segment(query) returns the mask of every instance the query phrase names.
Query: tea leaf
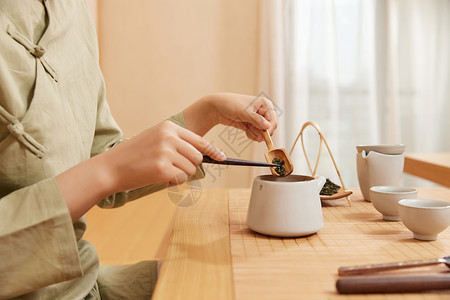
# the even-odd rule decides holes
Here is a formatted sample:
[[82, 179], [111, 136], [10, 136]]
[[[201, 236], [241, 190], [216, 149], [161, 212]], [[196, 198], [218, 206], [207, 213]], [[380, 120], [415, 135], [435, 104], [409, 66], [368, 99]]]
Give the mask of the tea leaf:
[[340, 186], [334, 183], [327, 178], [325, 183], [319, 194], [321, 195], [325, 195], [330, 196], [337, 193], [340, 188]]
[[284, 160], [278, 159], [279, 158], [274, 158], [272, 161], [272, 163], [279, 165], [274, 169], [276, 173], [282, 176], [286, 175], [286, 173], [285, 169], [282, 165], [284, 164]]

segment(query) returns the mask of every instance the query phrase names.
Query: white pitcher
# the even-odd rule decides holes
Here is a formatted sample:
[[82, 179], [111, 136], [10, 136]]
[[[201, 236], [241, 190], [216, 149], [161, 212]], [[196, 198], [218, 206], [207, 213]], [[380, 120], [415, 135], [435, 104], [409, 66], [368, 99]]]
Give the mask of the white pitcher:
[[370, 201], [370, 195], [369, 191], [372, 186], [400, 186], [402, 183], [402, 179], [404, 164], [404, 154], [385, 154], [374, 151], [367, 152], [363, 150], [357, 154], [357, 172], [360, 188], [363, 196], [366, 201]]
[[320, 198], [319, 193], [327, 179], [321, 176], [316, 178], [310, 176], [296, 175], [292, 175], [284, 177], [279, 177], [271, 175], [262, 175], [255, 178], [253, 183], [247, 217], [247, 224], [250, 229], [259, 233], [272, 236], [283, 237], [295, 237], [308, 235], [316, 232], [322, 228], [323, 224], [323, 218]]

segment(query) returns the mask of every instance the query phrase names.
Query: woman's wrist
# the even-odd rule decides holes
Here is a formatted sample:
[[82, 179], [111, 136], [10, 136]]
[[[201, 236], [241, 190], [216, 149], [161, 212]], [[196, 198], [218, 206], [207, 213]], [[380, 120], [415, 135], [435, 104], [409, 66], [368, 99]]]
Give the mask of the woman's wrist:
[[119, 177], [121, 173], [117, 171], [114, 162], [116, 160], [107, 157], [109, 154], [108, 151], [97, 156], [92, 158], [91, 159], [92, 166], [90, 166], [93, 171], [95, 178], [96, 184], [98, 184], [99, 190], [100, 200], [108, 196], [116, 193], [121, 191], [120, 184], [121, 180]]
[[188, 129], [201, 136], [205, 134], [213, 127], [218, 124], [216, 101], [217, 100], [214, 94], [210, 94], [198, 100], [190, 106], [183, 110], [183, 116], [185, 120], [187, 129]]
[[104, 198], [116, 192], [118, 188], [117, 179], [109, 166], [103, 162], [107, 161], [103, 156], [106, 154], [102, 154], [83, 162], [71, 168], [59, 175], [55, 178], [61, 192], [70, 212], [73, 222], [79, 218], [91, 208]]

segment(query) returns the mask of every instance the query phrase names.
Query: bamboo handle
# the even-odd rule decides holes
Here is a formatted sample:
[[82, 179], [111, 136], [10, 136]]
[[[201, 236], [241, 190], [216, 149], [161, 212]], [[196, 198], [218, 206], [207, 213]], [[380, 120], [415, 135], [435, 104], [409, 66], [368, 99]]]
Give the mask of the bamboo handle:
[[273, 150], [275, 148], [274, 146], [271, 138], [270, 135], [267, 130], [264, 130], [263, 132], [263, 136], [266, 144], [269, 150]]
[[[321, 153], [322, 149], [322, 142], [324, 143], [332, 160], [334, 167], [342, 185], [343, 191], [347, 190], [343, 181], [335, 160], [333, 156], [330, 148], [323, 134], [322, 133], [318, 124], [312, 121], [307, 121], [309, 122], [304, 123], [289, 153], [289, 156], [292, 156], [293, 151], [298, 140], [301, 136], [301, 140], [303, 152], [312, 176], [315, 176], [320, 158]], [[312, 170], [306, 151], [303, 139], [303, 132], [308, 126], [312, 126], [316, 130], [319, 135], [320, 139], [320, 143], [319, 150], [314, 170]], [[346, 199], [350, 207], [352, 206], [350, 200], [347, 195]]]
[[344, 294], [389, 293], [409, 293], [436, 290], [450, 289], [450, 274], [432, 274], [430, 275], [419, 275], [397, 276], [384, 276], [380, 275], [344, 277], [337, 280], [336, 287], [339, 293]]
[[397, 262], [390, 263], [372, 264], [354, 266], [340, 267], [338, 270], [338, 274], [342, 276], [351, 275], [363, 274], [376, 272], [383, 271], [393, 270], [406, 268], [410, 268], [424, 266], [439, 264], [442, 262], [438, 259], [430, 259], [428, 260], [420, 260]]

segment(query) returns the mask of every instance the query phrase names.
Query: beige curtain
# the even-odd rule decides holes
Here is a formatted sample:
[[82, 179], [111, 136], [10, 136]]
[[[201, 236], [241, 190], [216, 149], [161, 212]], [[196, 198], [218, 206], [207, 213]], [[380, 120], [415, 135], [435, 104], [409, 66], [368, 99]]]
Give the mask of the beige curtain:
[[[406, 143], [408, 152], [431, 152], [450, 151], [450, 122], [447, 116], [450, 112], [450, 2], [445, 0], [422, 1], [418, 0], [350, 0], [344, 1], [322, 0], [264, 0], [261, 9], [261, 89], [274, 99], [281, 108], [279, 142], [289, 150], [303, 123], [311, 119], [318, 123], [327, 138], [347, 186], [357, 186], [355, 159], [355, 144]], [[330, 160], [326, 153], [322, 153], [319, 173], [338, 181]], [[292, 157], [297, 173], [309, 173], [299, 144]], [[305, 140], [310, 156], [315, 157], [318, 149], [318, 139], [313, 131], [309, 131]], [[405, 184], [422, 185], [419, 181], [406, 178]]]

